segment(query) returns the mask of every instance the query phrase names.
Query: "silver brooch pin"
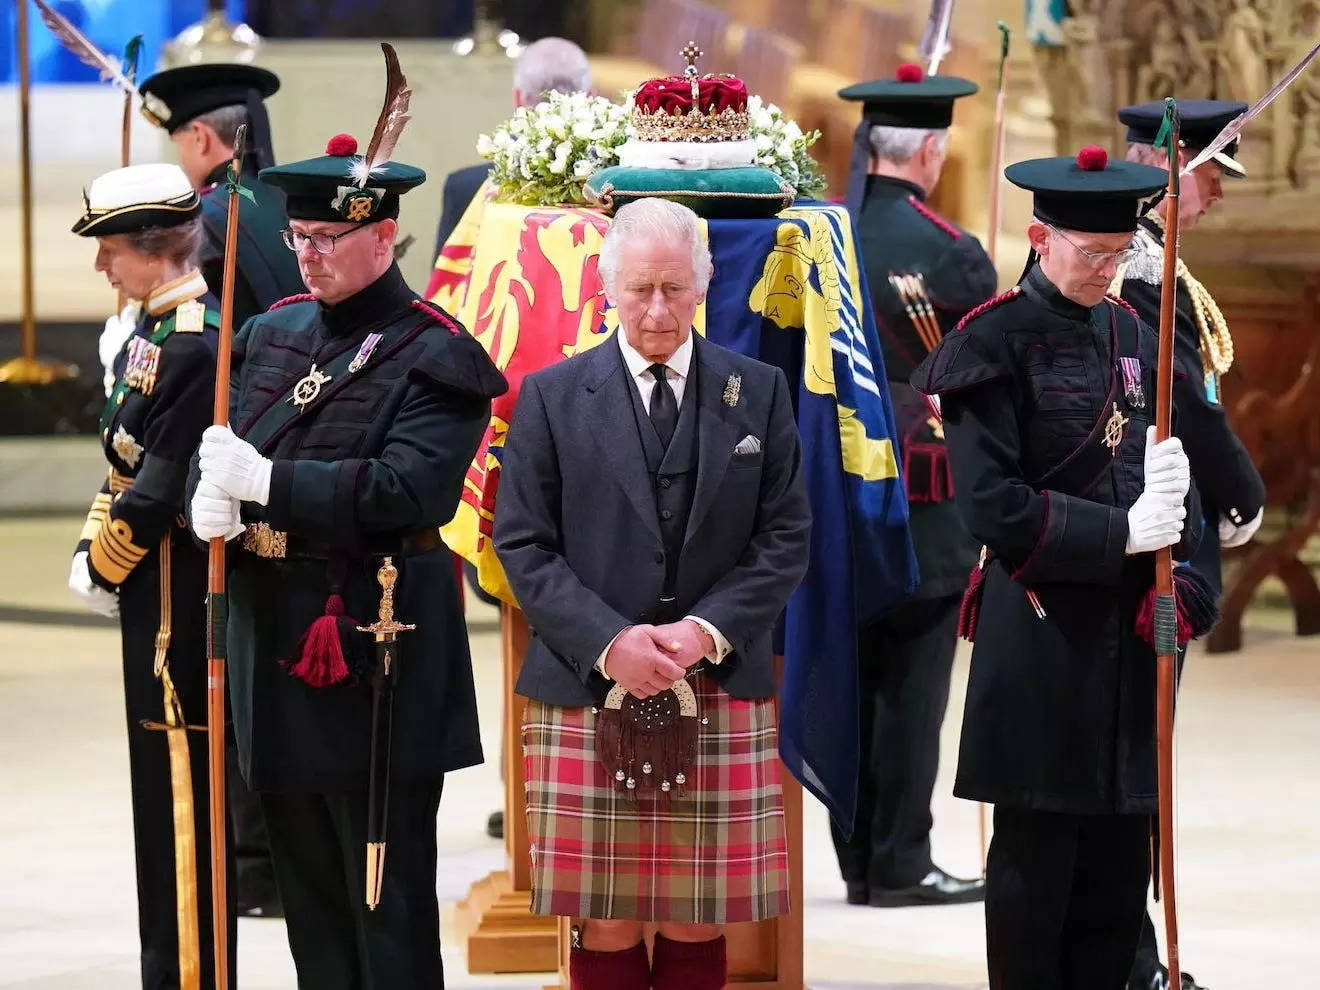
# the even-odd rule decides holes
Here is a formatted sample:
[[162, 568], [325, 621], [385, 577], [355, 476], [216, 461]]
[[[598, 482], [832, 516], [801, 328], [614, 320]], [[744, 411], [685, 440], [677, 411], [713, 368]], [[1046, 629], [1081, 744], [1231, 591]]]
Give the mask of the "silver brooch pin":
[[739, 401], [741, 384], [741, 376], [736, 374], [731, 374], [726, 381], [722, 399], [725, 405], [731, 407], [736, 407]]

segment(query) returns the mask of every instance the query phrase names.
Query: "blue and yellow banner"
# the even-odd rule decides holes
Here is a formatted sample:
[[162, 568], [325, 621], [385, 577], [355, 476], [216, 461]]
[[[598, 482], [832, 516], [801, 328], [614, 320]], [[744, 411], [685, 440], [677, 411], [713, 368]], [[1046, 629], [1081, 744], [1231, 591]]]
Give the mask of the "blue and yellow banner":
[[[705, 221], [715, 271], [706, 302], [696, 313], [695, 328], [714, 342], [778, 366], [798, 385], [796, 412], [814, 517], [808, 574], [788, 605], [782, 632], [785, 661], [780, 722], [780, 751], [788, 768], [849, 830], [855, 809], [858, 760], [856, 636], [858, 627], [903, 598], [918, 580], [896, 456], [896, 433], [875, 325], [849, 215], [843, 206], [798, 206], [769, 219]], [[439, 257], [429, 293], [473, 331], [508, 377], [511, 391], [497, 401], [490, 428], [469, 474], [461, 509], [443, 533], [449, 546], [475, 564], [483, 588], [507, 601], [513, 600], [490, 540], [504, 437], [524, 375], [605, 340], [618, 324], [607, 304], [597, 269], [600, 244], [610, 220], [596, 210], [522, 207], [485, 201], [479, 195]]]

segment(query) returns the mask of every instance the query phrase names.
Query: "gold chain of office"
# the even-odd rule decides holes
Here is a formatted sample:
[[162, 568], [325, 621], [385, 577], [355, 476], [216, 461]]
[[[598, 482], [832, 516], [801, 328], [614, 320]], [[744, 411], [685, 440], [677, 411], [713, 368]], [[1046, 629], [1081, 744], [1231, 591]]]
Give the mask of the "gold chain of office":
[[[1187, 286], [1200, 338], [1200, 345], [1207, 381], [1213, 376], [1222, 376], [1231, 368], [1234, 358], [1233, 342], [1225, 317], [1208, 290], [1190, 272], [1180, 256], [1177, 263], [1177, 276]], [[1159, 227], [1161, 234], [1165, 234], [1164, 218], [1153, 212], [1147, 216]]]

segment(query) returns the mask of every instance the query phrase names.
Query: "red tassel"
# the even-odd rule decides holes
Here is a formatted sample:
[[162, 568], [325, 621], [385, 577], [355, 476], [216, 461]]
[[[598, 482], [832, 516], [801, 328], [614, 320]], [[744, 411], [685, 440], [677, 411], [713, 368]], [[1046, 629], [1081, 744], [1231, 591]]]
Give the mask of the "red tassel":
[[[339, 618], [345, 614], [346, 607], [341, 595], [331, 594], [327, 600], [325, 613], [311, 624], [299, 640], [295, 652], [298, 658], [294, 663], [285, 662], [289, 673], [313, 687], [324, 687], [336, 684], [346, 679], [349, 673], [339, 635]], [[356, 625], [355, 620], [347, 619], [351, 624]]]
[[987, 556], [983, 548], [981, 561], [972, 568], [967, 588], [960, 604], [957, 635], [969, 642], [974, 642], [980, 608], [987, 563]]

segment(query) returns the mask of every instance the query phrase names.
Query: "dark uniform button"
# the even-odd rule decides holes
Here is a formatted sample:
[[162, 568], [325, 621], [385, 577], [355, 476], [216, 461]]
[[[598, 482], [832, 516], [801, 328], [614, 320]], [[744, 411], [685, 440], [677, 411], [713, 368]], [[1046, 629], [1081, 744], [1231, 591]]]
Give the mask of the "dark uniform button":
[[661, 511], [660, 515], [662, 520], [667, 521], [671, 519], [673, 514], [671, 510], [666, 509]]
[[658, 564], [662, 564], [664, 562], [665, 556], [663, 552], [657, 551], [654, 555], [654, 562]]
[[659, 479], [659, 484], [662, 489], [667, 489], [671, 487], [672, 481], [669, 477], [663, 477]]

